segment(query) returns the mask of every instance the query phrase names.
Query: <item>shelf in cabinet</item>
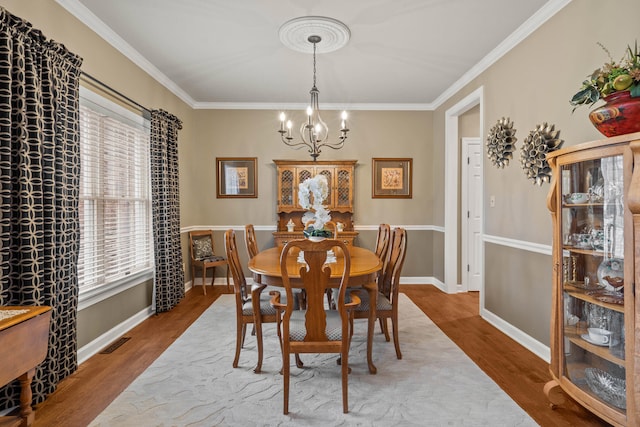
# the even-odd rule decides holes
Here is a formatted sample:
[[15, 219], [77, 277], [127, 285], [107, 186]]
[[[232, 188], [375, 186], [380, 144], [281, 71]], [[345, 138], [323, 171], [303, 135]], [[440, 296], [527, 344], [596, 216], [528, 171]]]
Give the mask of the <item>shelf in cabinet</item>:
[[613, 310], [619, 312], [624, 313], [624, 305], [608, 303], [599, 300], [592, 296], [585, 292], [597, 290], [598, 289], [584, 289], [574, 286], [569, 283], [564, 283], [564, 291], [574, 298], [581, 300]]
[[597, 202], [593, 203], [563, 203], [562, 207], [564, 208], [579, 207], [603, 207], [605, 203], [601, 202]]
[[565, 326], [565, 337], [569, 339], [572, 343], [585, 350], [599, 357], [622, 367], [626, 367], [625, 361], [611, 354], [608, 346], [599, 346], [588, 342], [581, 337], [581, 334], [577, 333], [575, 326]]
[[596, 256], [604, 257], [605, 255], [604, 251], [602, 250], [589, 249], [581, 248], [573, 246], [563, 245], [563, 250], [568, 252], [577, 253]]

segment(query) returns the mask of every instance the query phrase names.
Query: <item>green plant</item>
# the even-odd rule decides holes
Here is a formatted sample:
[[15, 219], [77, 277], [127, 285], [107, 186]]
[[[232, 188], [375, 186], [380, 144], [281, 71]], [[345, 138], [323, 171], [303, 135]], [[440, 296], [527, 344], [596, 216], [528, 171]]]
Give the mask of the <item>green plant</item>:
[[596, 69], [588, 79], [584, 81], [581, 88], [571, 99], [570, 104], [574, 106], [573, 112], [578, 107], [582, 105], [592, 105], [600, 99], [616, 92], [629, 91], [631, 97], [640, 97], [640, 53], [638, 49], [638, 45], [636, 40], [634, 48], [628, 45], [624, 56], [619, 62], [615, 62], [607, 48], [600, 43], [597, 44], [607, 53], [610, 61], [606, 63], [600, 68]]

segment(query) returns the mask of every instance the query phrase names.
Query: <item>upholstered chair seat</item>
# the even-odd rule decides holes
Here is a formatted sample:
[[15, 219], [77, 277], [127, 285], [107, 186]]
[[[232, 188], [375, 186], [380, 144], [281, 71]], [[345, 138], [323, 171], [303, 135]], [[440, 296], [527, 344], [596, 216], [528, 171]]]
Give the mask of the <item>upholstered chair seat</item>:
[[[342, 338], [342, 322], [339, 314], [336, 310], [326, 311], [326, 323], [325, 332], [329, 341], [340, 341]], [[290, 328], [289, 332], [292, 341], [303, 341], [307, 333], [305, 325], [305, 313], [299, 310], [293, 312], [290, 322]]]

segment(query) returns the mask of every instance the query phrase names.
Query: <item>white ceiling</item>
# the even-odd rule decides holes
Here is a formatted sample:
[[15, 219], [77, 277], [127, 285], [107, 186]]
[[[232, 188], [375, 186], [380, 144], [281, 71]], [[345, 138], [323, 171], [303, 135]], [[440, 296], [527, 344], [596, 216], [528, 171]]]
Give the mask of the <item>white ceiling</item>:
[[64, 7], [194, 108], [300, 108], [308, 102], [312, 79], [312, 55], [289, 50], [281, 44], [278, 34], [279, 27], [290, 19], [302, 16], [326, 16], [342, 21], [350, 28], [351, 37], [346, 47], [323, 55], [318, 44], [317, 81], [321, 108], [420, 110], [433, 109], [566, 5], [568, 0], [224, 0], [56, 0]]

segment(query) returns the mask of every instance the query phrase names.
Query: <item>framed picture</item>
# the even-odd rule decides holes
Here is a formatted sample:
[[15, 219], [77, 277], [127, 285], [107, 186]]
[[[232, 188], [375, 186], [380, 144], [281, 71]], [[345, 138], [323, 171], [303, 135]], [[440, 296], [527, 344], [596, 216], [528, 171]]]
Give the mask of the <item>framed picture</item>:
[[257, 157], [248, 157], [246, 158], [216, 158], [217, 194], [217, 198], [257, 198], [258, 194], [257, 181]]
[[372, 198], [412, 198], [412, 158], [372, 158]]

